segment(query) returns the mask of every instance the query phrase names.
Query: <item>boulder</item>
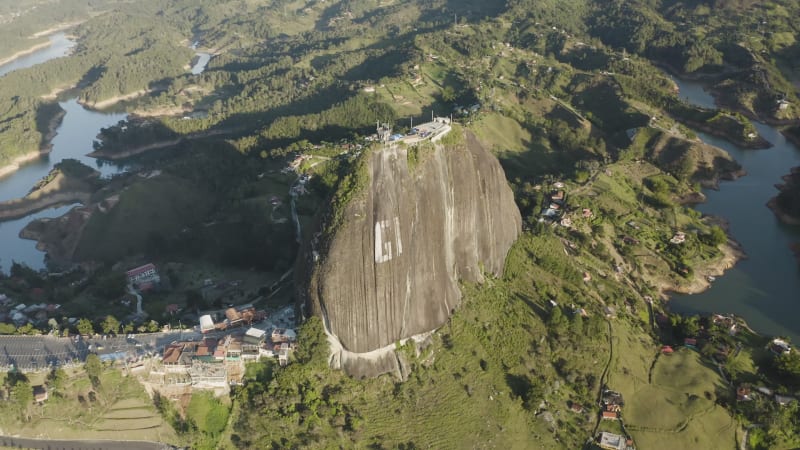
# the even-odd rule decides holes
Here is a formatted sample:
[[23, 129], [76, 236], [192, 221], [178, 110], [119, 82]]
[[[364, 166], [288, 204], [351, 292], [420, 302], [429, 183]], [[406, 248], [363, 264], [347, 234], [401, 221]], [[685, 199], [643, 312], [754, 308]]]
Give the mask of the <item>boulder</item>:
[[394, 353], [395, 343], [429, 332], [443, 325], [461, 302], [460, 281], [483, 283], [485, 274], [501, 276], [507, 252], [521, 231], [521, 217], [499, 161], [468, 132], [459, 144], [428, 146], [423, 158], [414, 157], [409, 165], [409, 148], [403, 145], [389, 145], [371, 150], [366, 165], [369, 180], [362, 191], [342, 207], [340, 223], [314, 247], [305, 252], [306, 269], [298, 271], [299, 300], [322, 318], [331, 342], [331, 364], [355, 376], [373, 376], [388, 372], [401, 373], [400, 363]]

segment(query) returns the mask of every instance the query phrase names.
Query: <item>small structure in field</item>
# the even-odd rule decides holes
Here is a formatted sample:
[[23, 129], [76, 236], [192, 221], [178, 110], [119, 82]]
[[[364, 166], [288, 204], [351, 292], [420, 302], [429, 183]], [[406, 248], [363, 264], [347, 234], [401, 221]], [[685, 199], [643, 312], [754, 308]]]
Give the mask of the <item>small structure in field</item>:
[[42, 403], [48, 399], [48, 392], [45, 386], [41, 385], [33, 386], [33, 391], [34, 401], [38, 403]]
[[750, 387], [746, 385], [742, 385], [738, 387], [736, 392], [737, 396], [737, 401], [741, 402], [746, 401], [750, 401], [752, 400]]
[[608, 432], [602, 432], [599, 437], [598, 446], [603, 449], [610, 450], [626, 450], [633, 447], [631, 442], [623, 436]]

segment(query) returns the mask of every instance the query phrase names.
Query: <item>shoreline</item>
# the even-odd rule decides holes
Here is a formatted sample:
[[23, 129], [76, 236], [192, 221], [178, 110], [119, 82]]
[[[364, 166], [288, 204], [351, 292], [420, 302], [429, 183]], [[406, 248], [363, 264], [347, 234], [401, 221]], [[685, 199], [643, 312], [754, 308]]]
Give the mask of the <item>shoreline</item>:
[[748, 110], [740, 105], [727, 103], [718, 99], [725, 96], [713, 88], [709, 90], [713, 95], [715, 100], [715, 104], [722, 108], [725, 108], [733, 112], [737, 112], [751, 120], [775, 127], [791, 125], [798, 123], [798, 119], [777, 119], [767, 116], [762, 116], [757, 112]]
[[122, 94], [103, 100], [94, 102], [90, 102], [78, 98], [77, 103], [88, 109], [97, 110], [101, 110], [110, 106], [113, 106], [120, 102], [137, 98], [148, 94], [154, 92], [153, 90], [146, 89], [143, 89], [126, 94]]
[[37, 51], [51, 46], [52, 42], [49, 41], [42, 43], [34, 45], [25, 50], [21, 50], [17, 52], [10, 56], [0, 60], [0, 67], [6, 65], [15, 61], [20, 58], [31, 54]]
[[668, 304], [673, 294], [692, 295], [700, 293], [710, 288], [712, 284], [708, 279], [709, 276], [717, 277], [723, 276], [726, 271], [733, 268], [739, 261], [747, 259], [747, 255], [740, 244], [729, 236], [728, 242], [720, 247], [722, 255], [717, 261], [701, 268], [697, 269], [693, 277], [687, 284], [681, 285], [671, 285], [667, 283], [663, 283], [659, 288], [660, 297]]
[[33, 34], [32, 37], [42, 37], [50, 35], [60, 31], [68, 29], [81, 24], [85, 21], [78, 21], [76, 22], [70, 22], [59, 24], [47, 29], [38, 32]]
[[[774, 126], [783, 126], [796, 124], [799, 119], [778, 119], [768, 116], [763, 116], [758, 112], [749, 110], [737, 104], [727, 103], [721, 100], [726, 96], [711, 84], [723, 77], [746, 71], [741, 69], [737, 70], [725, 71], [717, 73], [705, 73], [685, 74], [668, 63], [661, 61], [653, 61], [656, 66], [662, 68], [668, 76], [675, 77], [689, 81], [700, 82], [707, 84], [707, 90], [711, 95], [714, 100], [715, 106], [719, 109], [726, 109], [732, 112], [737, 112], [751, 120]], [[746, 148], [751, 148], [749, 144], [743, 145], [733, 142], [736, 145]], [[703, 131], [713, 135], [714, 133], [704, 130]], [[728, 138], [725, 136], [716, 136], [719, 137]]]
[[92, 198], [90, 193], [74, 191], [68, 191], [49, 194], [35, 200], [25, 201], [25, 198], [16, 200], [20, 205], [14, 205], [13, 201], [0, 204], [0, 223], [23, 218], [27, 216], [44, 210], [77, 203], [84, 205]]
[[12, 174], [21, 168], [25, 164], [31, 162], [44, 156], [48, 154], [50, 150], [46, 151], [39, 150], [41, 151], [36, 151], [27, 153], [17, 157], [8, 164], [0, 167], [0, 179], [8, 176]]
[[48, 124], [48, 132], [42, 136], [45, 143], [41, 145], [39, 151], [32, 151], [19, 156], [14, 159], [9, 163], [0, 167], [0, 179], [11, 175], [20, 169], [26, 164], [36, 160], [44, 156], [49, 155], [52, 149], [52, 140], [57, 134], [57, 130], [66, 114], [66, 110], [60, 109], [60, 111], [51, 118]]
[[[49, 47], [53, 44], [49, 39], [47, 42], [36, 44], [26, 49], [18, 51], [12, 55], [2, 59], [0, 59], [0, 66], [1, 66], [11, 63], [20, 58], [28, 55], [42, 49]], [[28, 38], [34, 39], [46, 37], [58, 32], [80, 25], [84, 21], [80, 21], [76, 22], [72, 22], [59, 24], [47, 29], [35, 33]]]
[[0, 202], [0, 223], [6, 221], [20, 219], [45, 209], [53, 208], [69, 204], [79, 203], [84, 205], [91, 200], [94, 190], [87, 181], [99, 174], [95, 171], [90, 175], [82, 177], [76, 177], [67, 175], [57, 169], [53, 169], [48, 176], [47, 183], [35, 186], [33, 191], [22, 197]]
[[800, 148], [800, 136], [795, 135], [794, 133], [790, 133], [787, 129], [781, 129], [780, 131], [786, 140], [792, 143], [799, 148]]
[[722, 130], [719, 129], [702, 122], [698, 122], [690, 120], [684, 120], [676, 117], [677, 121], [691, 128], [693, 128], [713, 136], [721, 138], [728, 141], [734, 145], [744, 149], [757, 150], [769, 149], [775, 145], [758, 134], [754, 139], [742, 140], [731, 135]]
[[779, 193], [779, 194], [771, 198], [766, 204], [766, 205], [782, 223], [793, 226], [800, 225], [800, 217], [795, 216], [788, 213], [778, 205], [778, 197], [780, 193], [789, 190], [795, 190], [800, 188], [797, 184], [800, 179], [800, 166], [790, 168], [789, 174], [783, 176], [782, 179], [786, 184], [776, 184], [775, 186]]
[[766, 205], [775, 215], [782, 223], [793, 226], [800, 225], [800, 218], [792, 216], [783, 211], [777, 204], [777, 196], [770, 198]]
[[227, 134], [230, 130], [215, 130], [192, 135], [181, 136], [170, 140], [157, 142], [141, 146], [115, 152], [108, 152], [103, 150], [99, 150], [91, 152], [87, 156], [98, 159], [113, 161], [123, 160], [149, 151], [176, 146], [183, 142], [198, 139]]
[[93, 158], [114, 161], [121, 160], [153, 150], [171, 147], [179, 144], [186, 138], [180, 137], [172, 140], [158, 142], [125, 150], [118, 152], [110, 153], [100, 150], [92, 152], [86, 155]]
[[55, 88], [49, 93], [41, 96], [40, 98], [44, 100], [57, 100], [59, 95], [64, 92], [77, 87], [77, 85], [72, 85]]

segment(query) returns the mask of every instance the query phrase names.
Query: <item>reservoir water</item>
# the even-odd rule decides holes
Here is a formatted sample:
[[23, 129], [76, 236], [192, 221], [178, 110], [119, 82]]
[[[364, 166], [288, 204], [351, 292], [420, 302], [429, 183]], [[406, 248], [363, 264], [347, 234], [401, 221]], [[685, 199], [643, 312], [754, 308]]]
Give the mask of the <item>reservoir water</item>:
[[[703, 141], [724, 149], [742, 165], [748, 175], [734, 182], [722, 182], [718, 191], [706, 190], [707, 202], [696, 208], [703, 213], [721, 216], [729, 220], [731, 234], [743, 247], [748, 257], [715, 281], [710, 289], [695, 295], [674, 295], [669, 302], [673, 311], [686, 314], [733, 313], [744, 318], [754, 330], [769, 335], [783, 335], [791, 337], [794, 342], [800, 341], [800, 268], [789, 247], [792, 242], [800, 242], [800, 226], [788, 226], [780, 222], [766, 205], [767, 201], [778, 193], [774, 184], [782, 182], [781, 177], [789, 172], [791, 167], [800, 165], [800, 150], [790, 142], [775, 128], [755, 122], [758, 132], [775, 146], [764, 150], [742, 149], [724, 140], [698, 132]], [[715, 108], [712, 96], [703, 90], [702, 83], [675, 79], [680, 88], [680, 96], [699, 106]]]
[[69, 39], [63, 31], [49, 36], [50, 44], [49, 46], [18, 58], [5, 64], [0, 65], [0, 77], [12, 71], [27, 68], [47, 61], [59, 57], [66, 56], [75, 44], [73, 40]]
[[124, 167], [107, 163], [85, 155], [93, 150], [92, 143], [101, 128], [110, 126], [126, 118], [127, 114], [101, 112], [85, 109], [74, 99], [59, 103], [66, 113], [61, 124], [57, 130], [57, 134], [52, 141], [53, 147], [51, 153], [31, 163], [23, 165], [17, 171], [6, 177], [0, 178], [0, 202], [24, 196], [38, 180], [47, 175], [54, 165], [64, 159], [76, 159], [87, 165], [100, 171], [104, 177], [122, 171]]
[[[47, 175], [54, 165], [64, 159], [71, 158], [79, 160], [85, 164], [98, 170], [104, 177], [124, 170], [124, 166], [108, 163], [86, 156], [92, 149], [92, 142], [101, 128], [110, 126], [126, 118], [126, 114], [106, 113], [88, 110], [80, 105], [73, 99], [60, 103], [66, 114], [52, 142], [53, 147], [51, 153], [31, 163], [21, 166], [19, 170], [0, 179], [0, 202], [24, 196], [38, 180]], [[72, 206], [48, 209], [20, 219], [0, 223], [0, 269], [7, 272], [13, 261], [24, 263], [35, 269], [44, 268], [44, 253], [37, 250], [34, 241], [19, 239], [19, 232], [32, 220], [42, 218], [54, 218], [65, 214]]]
[[[24, 165], [20, 169], [5, 177], [0, 178], [0, 202], [25, 196], [37, 181], [46, 176], [56, 163], [68, 158], [76, 159], [97, 170], [105, 177], [124, 171], [127, 166], [100, 160], [85, 156], [93, 150], [92, 144], [101, 128], [108, 127], [128, 118], [126, 113], [103, 112], [84, 109], [74, 98], [60, 103], [66, 113], [52, 142], [52, 150], [50, 154]], [[41, 211], [20, 219], [0, 223], [0, 270], [7, 272], [13, 261], [24, 263], [35, 269], [44, 269], [44, 254], [36, 249], [34, 241], [19, 239], [19, 232], [33, 220], [43, 218], [55, 218], [64, 214], [75, 205], [70, 205]], [[15, 70], [23, 69], [67, 54], [74, 43], [66, 37], [64, 33], [57, 33], [50, 37], [52, 45], [20, 58], [0, 67], [0, 76]], [[197, 52], [197, 60], [191, 69], [192, 74], [203, 73], [211, 57], [208, 53]]]
[[211, 54], [203, 52], [198, 52], [196, 55], [198, 59], [197, 60], [191, 69], [191, 73], [194, 75], [198, 75], [202, 73], [205, 69], [212, 56]]
[[78, 205], [68, 205], [41, 211], [30, 215], [24, 218], [4, 222], [0, 222], [0, 271], [7, 273], [10, 269], [13, 262], [21, 263], [38, 270], [44, 268], [44, 253], [36, 249], [36, 242], [19, 238], [19, 233], [27, 224], [36, 219], [49, 218], [56, 218], [66, 213], [72, 208]]

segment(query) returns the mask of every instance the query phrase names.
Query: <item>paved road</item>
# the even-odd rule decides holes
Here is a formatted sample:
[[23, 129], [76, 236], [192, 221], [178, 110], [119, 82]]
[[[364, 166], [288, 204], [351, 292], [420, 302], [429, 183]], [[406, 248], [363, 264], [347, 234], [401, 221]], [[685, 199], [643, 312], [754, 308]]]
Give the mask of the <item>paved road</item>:
[[0, 446], [4, 447], [15, 448], [52, 450], [166, 450], [174, 448], [174, 447], [161, 443], [145, 441], [117, 441], [95, 440], [52, 440], [10, 437], [0, 436]]

